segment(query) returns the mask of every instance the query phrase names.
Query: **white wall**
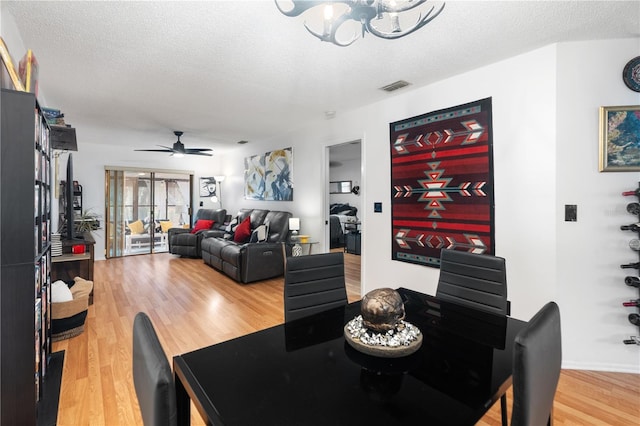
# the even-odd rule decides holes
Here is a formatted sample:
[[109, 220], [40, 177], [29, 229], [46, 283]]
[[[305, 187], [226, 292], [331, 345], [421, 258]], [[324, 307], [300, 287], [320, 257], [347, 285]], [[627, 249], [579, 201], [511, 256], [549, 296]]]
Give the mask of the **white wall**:
[[[635, 234], [618, 229], [620, 225], [637, 222], [638, 218], [626, 213], [626, 204], [634, 200], [621, 196], [621, 192], [637, 187], [640, 177], [638, 172], [598, 173], [599, 106], [640, 105], [640, 93], [629, 90], [621, 79], [622, 70], [627, 62], [640, 53], [640, 39], [582, 42], [561, 44], [558, 48], [557, 116], [556, 215], [558, 225], [556, 229], [557, 285], [558, 299], [561, 303], [564, 338], [564, 364], [576, 368], [606, 370], [631, 370], [637, 372], [640, 368], [640, 353], [637, 346], [625, 346], [620, 343], [623, 338], [638, 334], [639, 330], [628, 322], [627, 315], [638, 310], [622, 307], [621, 302], [639, 297], [638, 290], [625, 285], [623, 280], [626, 275], [637, 275], [637, 271], [620, 269], [620, 264], [638, 261], [638, 253], [629, 249], [628, 242]], [[563, 222], [565, 204], [578, 204], [578, 222]]]
[[[563, 319], [564, 367], [573, 368], [640, 372], [638, 348], [621, 344], [621, 340], [639, 331], [625, 320], [629, 310], [621, 306], [621, 301], [638, 297], [638, 293], [625, 287], [619, 265], [638, 258], [625, 246], [630, 236], [619, 231], [620, 224], [634, 221], [623, 212], [626, 202], [618, 193], [636, 186], [639, 173], [597, 173], [598, 107], [602, 105], [640, 104], [639, 95], [625, 88], [619, 75], [626, 61], [638, 54], [640, 40], [634, 39], [572, 43], [549, 46], [409, 92], [398, 94], [385, 101], [339, 115], [333, 120], [308, 125], [273, 140], [250, 146], [229, 155], [225, 159], [236, 186], [227, 188], [234, 193], [241, 190], [242, 157], [270, 149], [293, 146], [295, 151], [294, 178], [296, 189], [294, 203], [253, 203], [249, 206], [289, 210], [302, 218], [303, 232], [315, 236], [325, 234], [322, 210], [328, 195], [321, 184], [325, 179], [322, 163], [326, 146], [361, 138], [363, 143], [363, 189], [359, 214], [363, 222], [362, 274], [363, 292], [383, 286], [402, 286], [434, 294], [439, 270], [391, 260], [389, 135], [388, 124], [401, 119], [491, 96], [493, 108], [496, 238], [496, 254], [507, 258], [509, 291], [513, 316], [527, 321], [546, 301], [555, 300], [560, 305]], [[578, 223], [564, 222], [564, 204], [578, 204]], [[383, 203], [383, 213], [372, 213], [375, 200]], [[239, 206], [249, 204], [239, 197], [233, 204]]]

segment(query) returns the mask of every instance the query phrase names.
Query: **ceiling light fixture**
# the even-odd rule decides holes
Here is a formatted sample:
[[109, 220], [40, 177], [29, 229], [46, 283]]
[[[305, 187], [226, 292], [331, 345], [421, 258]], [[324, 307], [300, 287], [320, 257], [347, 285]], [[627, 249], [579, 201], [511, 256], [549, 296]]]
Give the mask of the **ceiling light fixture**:
[[[419, 13], [416, 22], [405, 30], [401, 28], [399, 14], [406, 12], [424, 4], [428, 0], [350, 0], [324, 1], [290, 0], [294, 7], [285, 11], [280, 5], [279, 0], [274, 0], [279, 11], [288, 17], [296, 17], [315, 7], [324, 6], [324, 21], [322, 33], [314, 31], [305, 22], [304, 26], [311, 34], [323, 41], [327, 41], [339, 46], [344, 47], [351, 45], [359, 37], [356, 32], [351, 39], [344, 42], [338, 40], [335, 35], [342, 25], [350, 19], [361, 23], [362, 37], [368, 32], [375, 36], [386, 39], [395, 39], [403, 37], [423, 27], [441, 13], [445, 5], [444, 2], [434, 14], [435, 6], [431, 7], [425, 14]], [[347, 8], [343, 13], [334, 18], [334, 4]], [[374, 18], [377, 23], [373, 23]]]

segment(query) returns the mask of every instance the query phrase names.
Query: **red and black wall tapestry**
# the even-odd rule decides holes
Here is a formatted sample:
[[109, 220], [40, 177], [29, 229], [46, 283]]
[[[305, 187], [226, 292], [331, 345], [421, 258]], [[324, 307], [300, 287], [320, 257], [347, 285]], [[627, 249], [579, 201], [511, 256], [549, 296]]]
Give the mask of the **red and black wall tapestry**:
[[440, 267], [440, 249], [454, 249], [477, 253], [494, 254], [494, 213], [491, 97], [478, 101], [429, 113], [390, 124], [391, 165], [392, 245], [392, 259], [435, 267]]

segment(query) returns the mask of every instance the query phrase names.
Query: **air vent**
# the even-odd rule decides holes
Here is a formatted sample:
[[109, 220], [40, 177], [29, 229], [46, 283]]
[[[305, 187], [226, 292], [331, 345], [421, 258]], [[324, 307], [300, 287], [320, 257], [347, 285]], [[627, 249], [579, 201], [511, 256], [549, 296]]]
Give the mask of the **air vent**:
[[403, 80], [399, 80], [397, 81], [382, 87], [379, 89], [388, 92], [392, 92], [412, 84], [408, 82]]

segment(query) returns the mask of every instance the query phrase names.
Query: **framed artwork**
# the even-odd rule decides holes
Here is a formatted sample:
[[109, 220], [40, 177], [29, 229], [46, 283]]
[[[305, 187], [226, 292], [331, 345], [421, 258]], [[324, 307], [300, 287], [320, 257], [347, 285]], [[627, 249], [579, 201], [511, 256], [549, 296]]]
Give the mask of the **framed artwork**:
[[635, 172], [640, 171], [640, 105], [634, 106], [606, 106], [600, 107], [599, 163], [599, 172], [605, 172]]
[[390, 124], [391, 176], [391, 230], [392, 260], [400, 261], [434, 267], [440, 267], [440, 252], [443, 248], [482, 254], [494, 254], [494, 195], [492, 141], [492, 108], [491, 97], [473, 102], [427, 113]]
[[216, 181], [214, 177], [201, 177], [200, 180], [199, 193], [200, 197], [204, 198], [209, 197], [216, 196]]
[[38, 76], [39, 66], [36, 58], [31, 49], [29, 49], [25, 55], [20, 61], [18, 65], [18, 74], [21, 82], [23, 83], [25, 91], [33, 93], [37, 96], [38, 94]]
[[293, 201], [292, 166], [293, 160], [291, 147], [272, 151], [261, 155], [256, 155], [245, 158], [245, 199], [257, 200], [280, 201]]

